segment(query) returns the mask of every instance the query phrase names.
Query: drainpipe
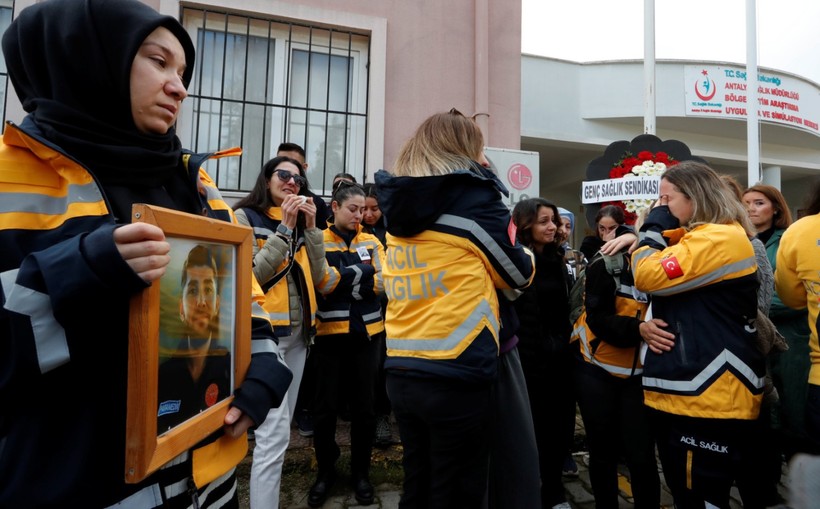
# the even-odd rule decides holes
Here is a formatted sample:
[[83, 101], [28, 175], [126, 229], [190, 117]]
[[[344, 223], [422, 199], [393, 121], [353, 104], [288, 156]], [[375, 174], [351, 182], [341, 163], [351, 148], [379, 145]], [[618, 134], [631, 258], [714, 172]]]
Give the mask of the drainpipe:
[[475, 0], [475, 101], [474, 108], [475, 120], [483, 133], [485, 146], [491, 146], [489, 127], [489, 64], [488, 60], [489, 46], [489, 0]]
[[752, 186], [761, 181], [760, 168], [759, 125], [758, 114], [758, 77], [757, 54], [756, 7], [756, 0], [746, 0], [746, 73], [747, 95], [747, 151], [748, 157], [747, 180], [748, 186]]

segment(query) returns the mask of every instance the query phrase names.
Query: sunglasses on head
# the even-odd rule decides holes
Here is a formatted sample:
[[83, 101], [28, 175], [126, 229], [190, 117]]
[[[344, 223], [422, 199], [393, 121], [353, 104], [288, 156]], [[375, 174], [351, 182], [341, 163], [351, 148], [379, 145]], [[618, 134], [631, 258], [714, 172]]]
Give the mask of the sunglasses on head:
[[351, 181], [347, 179], [340, 179], [332, 184], [332, 189], [334, 192], [338, 189], [344, 187], [354, 187], [363, 188], [362, 185]]
[[283, 182], [287, 182], [291, 179], [293, 179], [295, 184], [296, 185], [301, 188], [304, 188], [307, 183], [307, 179], [298, 174], [294, 174], [287, 170], [283, 169], [276, 169], [273, 173]]

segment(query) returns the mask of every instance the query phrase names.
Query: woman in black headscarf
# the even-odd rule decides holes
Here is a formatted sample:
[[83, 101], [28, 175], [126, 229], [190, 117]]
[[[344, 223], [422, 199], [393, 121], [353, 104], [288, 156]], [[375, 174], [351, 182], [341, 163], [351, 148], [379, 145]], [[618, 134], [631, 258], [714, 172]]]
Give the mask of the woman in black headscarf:
[[114, 207], [118, 222], [129, 222], [130, 203], [138, 200], [196, 213], [200, 212], [197, 198], [180, 166], [181, 144], [170, 121], [164, 130], [154, 128], [147, 132], [135, 124], [131, 101], [131, 71], [134, 58], [146, 37], [158, 27], [167, 29], [183, 50], [179, 81], [166, 85], [168, 97], [163, 101], [169, 119], [175, 120], [192, 76], [195, 51], [188, 35], [175, 19], [161, 15], [139, 2], [115, 0], [84, 1], [80, 2], [51, 1], [26, 9], [9, 28], [3, 38], [3, 48], [10, 78], [25, 110], [29, 113], [23, 127], [32, 121], [44, 138], [90, 169]]
[[181, 24], [135, 0], [49, 0], [24, 9], [2, 38], [10, 78], [28, 115], [19, 126], [8, 122], [0, 149], [0, 268], [3, 290], [0, 311], [0, 442], [0, 507], [191, 507], [236, 507], [234, 466], [246, 455], [244, 431], [262, 421], [270, 407], [279, 404], [290, 381], [290, 371], [278, 361], [275, 337], [264, 314], [253, 318], [254, 354], [245, 380], [237, 390], [223, 428], [139, 483], [126, 485], [125, 451], [129, 300], [161, 277], [170, 261], [168, 244], [161, 229], [144, 223], [129, 224], [132, 204], [139, 202], [230, 220], [230, 211], [199, 164], [208, 156], [184, 155], [173, 127], [193, 71], [194, 47]]

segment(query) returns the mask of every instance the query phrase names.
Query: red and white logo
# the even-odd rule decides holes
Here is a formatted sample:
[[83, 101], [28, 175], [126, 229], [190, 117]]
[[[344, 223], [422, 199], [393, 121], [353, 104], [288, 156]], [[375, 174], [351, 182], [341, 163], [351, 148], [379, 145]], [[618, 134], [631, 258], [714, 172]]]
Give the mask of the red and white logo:
[[533, 179], [531, 170], [525, 165], [521, 163], [514, 163], [508, 170], [507, 179], [512, 187], [519, 191], [527, 188], [532, 183]]
[[666, 273], [669, 279], [674, 279], [685, 275], [676, 257], [672, 256], [672, 257], [662, 259], [660, 263], [661, 263], [663, 269]]
[[710, 79], [708, 75], [708, 71], [704, 70], [701, 73], [703, 74], [704, 78], [695, 82], [695, 93], [702, 101], [709, 101], [716, 95], [716, 88], [714, 80]]

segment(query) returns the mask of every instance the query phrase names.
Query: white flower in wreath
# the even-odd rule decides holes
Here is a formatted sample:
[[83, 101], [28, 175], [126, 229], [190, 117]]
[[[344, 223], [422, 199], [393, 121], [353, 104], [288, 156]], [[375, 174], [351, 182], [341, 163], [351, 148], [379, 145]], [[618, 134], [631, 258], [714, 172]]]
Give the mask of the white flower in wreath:
[[645, 209], [651, 206], [654, 200], [642, 199], [637, 199], [633, 200], [624, 200], [625, 209], [629, 212], [633, 213], [638, 214]]
[[631, 173], [632, 175], [641, 176], [657, 176], [662, 175], [666, 168], [665, 164], [660, 162], [656, 163], [652, 161], [648, 160], [639, 165], [633, 166]]
[[[646, 161], [641, 165], [634, 167], [632, 173], [624, 175], [624, 178], [637, 178], [641, 176], [652, 176], [661, 175], [666, 168], [666, 165], [662, 163], [654, 163], [651, 161]], [[632, 213], [639, 214], [645, 209], [651, 206], [654, 200], [648, 199], [636, 199], [632, 200], [624, 200], [623, 202], [626, 210]]]

